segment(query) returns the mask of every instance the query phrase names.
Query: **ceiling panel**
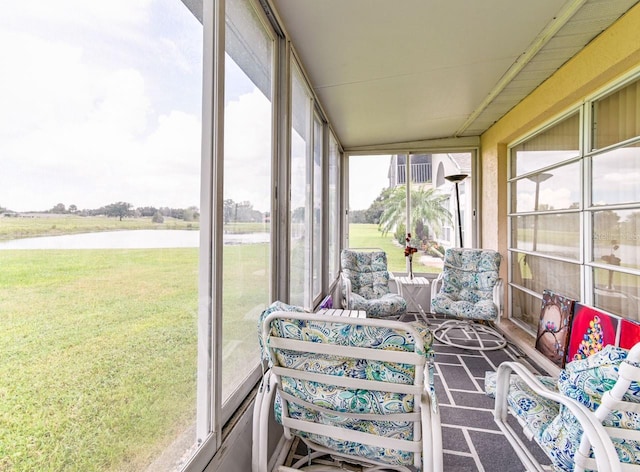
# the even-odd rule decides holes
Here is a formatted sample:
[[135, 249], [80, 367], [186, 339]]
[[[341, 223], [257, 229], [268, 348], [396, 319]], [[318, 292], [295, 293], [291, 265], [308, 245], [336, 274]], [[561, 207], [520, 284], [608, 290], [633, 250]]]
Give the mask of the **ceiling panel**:
[[[288, 34], [323, 108], [344, 148], [463, 136], [478, 135], [516, 104], [637, 1], [625, 0], [547, 0], [525, 1], [501, 0], [405, 0], [398, 2], [383, 0], [271, 0], [287, 34]], [[555, 33], [545, 42], [550, 27]]]

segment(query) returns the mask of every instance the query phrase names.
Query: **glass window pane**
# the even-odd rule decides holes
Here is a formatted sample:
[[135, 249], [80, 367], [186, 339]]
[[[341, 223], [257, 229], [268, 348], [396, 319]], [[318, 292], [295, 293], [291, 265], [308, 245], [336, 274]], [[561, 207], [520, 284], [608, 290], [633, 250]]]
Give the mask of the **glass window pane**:
[[595, 283], [594, 292], [594, 303], [596, 307], [632, 320], [640, 321], [639, 303], [640, 299], [640, 277], [633, 275], [623, 273], [613, 270], [594, 268], [594, 279]]
[[319, 118], [315, 116], [314, 121], [313, 148], [314, 146], [313, 159], [313, 238], [312, 248], [313, 254], [312, 258], [313, 276], [313, 299], [320, 296], [322, 288], [322, 197], [323, 177], [322, 173], [323, 165], [323, 125]]
[[606, 210], [593, 213], [593, 245], [594, 251], [593, 258], [595, 262], [605, 263], [616, 266], [621, 266], [640, 269], [640, 214], [640, 210]]
[[[449, 195], [440, 189], [435, 189], [432, 177], [432, 164], [437, 157], [430, 154], [412, 154], [410, 158], [411, 180], [411, 203], [409, 211], [411, 224], [410, 229], [412, 237], [411, 244], [419, 250], [412, 257], [413, 272], [424, 273], [438, 273], [442, 271], [444, 246], [442, 242], [444, 237], [444, 230], [452, 225]], [[463, 202], [463, 211], [465, 207]]]
[[514, 283], [538, 293], [542, 294], [543, 290], [553, 287], [553, 291], [578, 300], [580, 298], [580, 266], [576, 264], [552, 260], [540, 257], [518, 253], [512, 253], [511, 263], [512, 274]]
[[592, 157], [592, 177], [593, 181], [592, 194], [592, 205], [597, 206], [612, 204], [634, 203], [640, 202], [640, 186], [638, 182], [640, 178], [640, 142], [635, 145], [617, 149]]
[[329, 141], [329, 183], [328, 187], [329, 209], [328, 223], [329, 243], [329, 283], [331, 283], [338, 277], [339, 271], [339, 261], [340, 235], [340, 223], [339, 198], [340, 194], [339, 177], [339, 159], [340, 155], [337, 142], [333, 134], [330, 134]]
[[0, 217], [0, 470], [22, 471], [169, 470], [196, 452], [196, 401], [202, 78], [202, 25], [180, 0], [153, 2], [79, 2], [69, 5], [51, 1], [3, 2], [0, 7], [0, 37], [2, 64], [0, 95], [0, 203], [13, 217]]
[[448, 205], [449, 201], [447, 195], [434, 188], [432, 177], [432, 154], [416, 154], [410, 156], [410, 176], [411, 180], [410, 219], [411, 223], [410, 230], [412, 237], [411, 245], [418, 249], [417, 253], [413, 254], [411, 258], [412, 269], [414, 273], [439, 273], [443, 266], [443, 254], [444, 248], [442, 241], [444, 226], [452, 224]]
[[593, 149], [600, 149], [640, 135], [640, 81], [637, 81], [595, 102], [593, 106], [594, 114], [594, 126]]
[[580, 163], [576, 162], [568, 165], [556, 168], [545, 172], [533, 174], [512, 182], [512, 212], [527, 212], [557, 210], [579, 208], [579, 203], [581, 199], [581, 182]]
[[255, 339], [255, 331], [246, 327], [256, 325], [258, 314], [270, 303], [270, 227], [272, 132], [271, 72], [273, 43], [249, 2], [239, 1], [228, 2], [227, 21], [228, 30], [225, 60], [224, 201], [223, 292], [223, 343], [222, 400], [224, 405], [259, 363], [259, 349]]
[[512, 303], [511, 316], [523, 322], [535, 333], [540, 318], [541, 306], [541, 299], [519, 289], [512, 287]]
[[579, 155], [579, 114], [575, 113], [569, 117], [511, 149], [511, 176], [516, 177], [563, 161]]
[[532, 215], [512, 217], [511, 238], [511, 244], [513, 248], [529, 251], [535, 251], [558, 257], [572, 258], [578, 260], [580, 253], [580, 226], [579, 213], [563, 213], [561, 214], [554, 214]]
[[406, 229], [406, 200], [405, 185], [398, 184], [398, 171], [405, 168], [405, 160], [399, 163], [397, 156], [383, 155], [370, 155], [368, 156], [350, 156], [348, 161], [349, 169], [349, 210], [348, 247], [354, 248], [363, 247], [376, 247], [386, 251], [389, 269], [393, 271], [404, 272], [406, 268], [403, 246]]
[[311, 174], [313, 170], [311, 164], [311, 145], [312, 141], [311, 122], [311, 98], [299, 69], [294, 62], [292, 68], [292, 118], [291, 141], [291, 189], [290, 206], [291, 210], [290, 225], [291, 229], [290, 254], [290, 303], [310, 308], [311, 302], [310, 284], [311, 268], [311, 242], [310, 233], [311, 227], [309, 214], [311, 213]]

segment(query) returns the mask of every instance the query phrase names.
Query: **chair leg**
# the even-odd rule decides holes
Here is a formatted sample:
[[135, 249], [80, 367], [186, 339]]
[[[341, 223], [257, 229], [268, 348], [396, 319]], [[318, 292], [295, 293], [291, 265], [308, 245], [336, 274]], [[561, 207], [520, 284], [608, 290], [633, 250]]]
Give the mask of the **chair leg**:
[[[443, 344], [463, 349], [469, 349], [485, 351], [501, 349], [507, 345], [506, 339], [492, 327], [466, 320], [446, 320], [432, 331], [435, 338]], [[467, 339], [457, 341], [453, 335], [458, 334], [458, 340], [463, 336]]]

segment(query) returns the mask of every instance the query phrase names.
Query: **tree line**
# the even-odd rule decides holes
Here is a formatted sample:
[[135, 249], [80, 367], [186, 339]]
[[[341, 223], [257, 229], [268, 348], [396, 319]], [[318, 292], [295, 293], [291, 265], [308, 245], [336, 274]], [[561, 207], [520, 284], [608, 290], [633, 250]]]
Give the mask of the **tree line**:
[[[198, 221], [200, 214], [199, 209], [195, 206], [184, 208], [156, 207], [150, 206], [140, 207], [136, 207], [132, 204], [124, 201], [119, 201], [94, 209], [85, 209], [79, 210], [75, 204], [71, 204], [67, 207], [64, 203], [58, 203], [51, 208], [44, 211], [44, 213], [57, 214], [71, 214], [81, 216], [98, 216], [117, 217], [120, 221], [124, 218], [151, 217], [153, 221], [159, 223], [163, 222], [165, 217], [169, 217], [186, 221]], [[18, 214], [0, 205], [0, 214], [5, 213]]]

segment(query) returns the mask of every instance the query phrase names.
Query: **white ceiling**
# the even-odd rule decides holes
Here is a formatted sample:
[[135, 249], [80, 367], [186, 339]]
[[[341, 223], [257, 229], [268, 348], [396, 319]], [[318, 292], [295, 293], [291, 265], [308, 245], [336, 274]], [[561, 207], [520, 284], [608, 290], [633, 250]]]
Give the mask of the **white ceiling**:
[[314, 90], [340, 141], [347, 150], [367, 146], [467, 136], [478, 136], [638, 1], [634, 0], [271, 0], [278, 15], [290, 37]]

